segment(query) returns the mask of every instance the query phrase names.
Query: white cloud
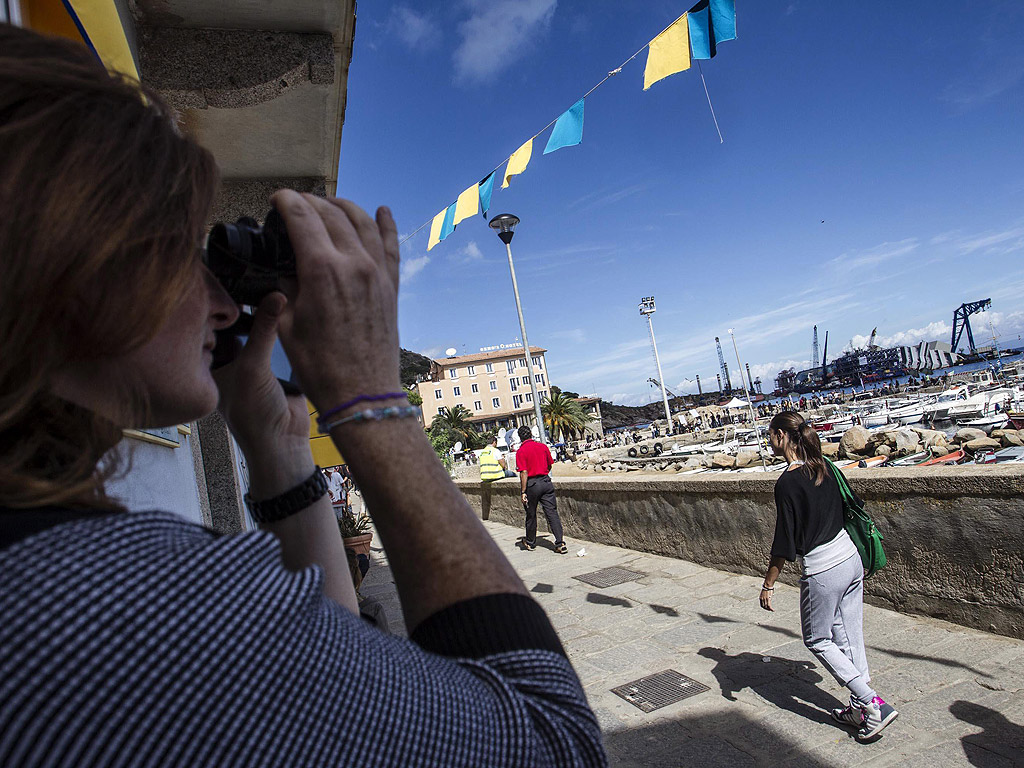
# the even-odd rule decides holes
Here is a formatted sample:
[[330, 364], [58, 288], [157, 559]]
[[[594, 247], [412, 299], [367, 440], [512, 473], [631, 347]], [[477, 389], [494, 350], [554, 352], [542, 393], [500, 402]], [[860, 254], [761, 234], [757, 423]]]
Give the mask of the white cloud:
[[400, 282], [404, 284], [409, 281], [425, 268], [431, 259], [427, 254], [418, 257], [406, 260], [403, 259], [400, 265]]
[[456, 81], [467, 84], [481, 83], [495, 76], [527, 54], [533, 41], [549, 27], [558, 0], [466, 0], [471, 16], [459, 25], [460, 42], [453, 56], [455, 68]]
[[990, 232], [980, 235], [962, 238], [956, 243], [956, 247], [965, 255], [979, 251], [989, 254], [1004, 255], [1024, 248], [1024, 225], [1020, 225], [998, 232]]
[[550, 332], [547, 335], [554, 338], [564, 339], [579, 344], [586, 343], [587, 339], [584, 329], [580, 328], [567, 329]]
[[646, 405], [654, 401], [649, 394], [642, 394], [623, 392], [613, 394], [610, 398], [604, 398], [604, 399], [617, 405], [634, 406]]
[[449, 260], [461, 263], [466, 263], [483, 260], [485, 256], [475, 241], [471, 241], [463, 247], [453, 252], [449, 256]]
[[424, 50], [434, 47], [440, 41], [440, 27], [426, 14], [422, 14], [406, 6], [399, 5], [394, 8], [387, 24], [387, 29], [410, 48]]
[[914, 237], [894, 242], [885, 242], [868, 249], [844, 253], [830, 262], [835, 269], [844, 273], [872, 267], [915, 251], [919, 245], [919, 239]]

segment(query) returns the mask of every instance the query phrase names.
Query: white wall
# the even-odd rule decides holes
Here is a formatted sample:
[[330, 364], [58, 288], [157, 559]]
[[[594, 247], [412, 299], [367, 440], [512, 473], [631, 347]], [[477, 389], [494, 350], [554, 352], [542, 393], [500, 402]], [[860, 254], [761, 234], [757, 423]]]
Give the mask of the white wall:
[[[194, 435], [178, 434], [180, 444], [176, 447], [160, 445], [134, 438], [125, 438], [116, 449], [122, 456], [122, 471], [108, 482], [107, 491], [132, 511], [159, 510], [173, 512], [192, 522], [204, 524], [191, 442], [198, 438]], [[125, 466], [129, 468], [126, 475], [122, 472]]]

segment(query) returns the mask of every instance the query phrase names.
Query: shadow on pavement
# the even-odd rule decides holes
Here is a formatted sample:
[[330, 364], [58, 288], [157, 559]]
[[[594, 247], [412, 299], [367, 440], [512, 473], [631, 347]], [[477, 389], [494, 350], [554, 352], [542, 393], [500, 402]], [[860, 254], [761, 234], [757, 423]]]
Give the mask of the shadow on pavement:
[[982, 732], [963, 736], [961, 741], [964, 752], [971, 765], [986, 768], [1005, 765], [1007, 759], [1014, 765], [1024, 764], [1024, 727], [1009, 720], [1000, 712], [975, 703], [959, 700], [950, 705], [949, 710], [952, 715], [962, 721], [982, 728]]
[[987, 678], [992, 678], [991, 674], [979, 670], [969, 665], [954, 660], [909, 652], [883, 648], [869, 645], [868, 648], [896, 658], [907, 659], [929, 662], [948, 667], [958, 667], [969, 671], [973, 674]]
[[554, 589], [553, 585], [544, 583], [538, 583], [530, 590], [532, 593], [543, 594], [548, 594], [553, 593]]
[[698, 612], [696, 615], [702, 619], [705, 623], [745, 623], [738, 620]]
[[789, 659], [746, 652], [730, 655], [718, 648], [706, 647], [698, 651], [699, 655], [717, 662], [712, 672], [720, 686], [723, 697], [731, 701], [737, 700], [735, 694], [746, 688], [777, 707], [819, 723], [834, 724], [829, 713], [831, 709], [845, 704], [817, 686], [823, 679], [811, 661], [794, 661]]
[[757, 720], [740, 713], [731, 712], [712, 715], [692, 715], [631, 729], [605, 733], [604, 741], [611, 765], [621, 768], [673, 768], [693, 766], [697, 768], [748, 768], [754, 766], [794, 765], [803, 768], [834, 768], [834, 764], [811, 756], [807, 751], [797, 746], [796, 740], [766, 726], [770, 720]]
[[593, 604], [609, 605], [630, 608], [634, 605], [627, 599], [591, 592], [586, 595], [586, 601]]

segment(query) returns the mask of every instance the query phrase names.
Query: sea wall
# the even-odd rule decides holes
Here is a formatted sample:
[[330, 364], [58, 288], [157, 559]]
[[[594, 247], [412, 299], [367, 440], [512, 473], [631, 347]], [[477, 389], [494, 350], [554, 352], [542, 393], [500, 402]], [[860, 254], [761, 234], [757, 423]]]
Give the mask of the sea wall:
[[[906, 613], [931, 616], [967, 626], [1024, 639], [1024, 472], [1012, 466], [954, 467], [860, 470], [847, 472], [848, 479], [885, 536], [888, 566], [865, 584], [867, 602]], [[765, 571], [775, 520], [773, 489], [776, 476], [728, 473], [716, 475], [555, 478], [558, 507], [567, 537], [607, 544], [678, 558], [716, 569], [761, 576]], [[518, 479], [508, 479], [484, 486], [477, 480], [458, 480], [458, 485], [483, 518], [520, 526], [523, 518]], [[798, 575], [795, 565], [784, 573], [782, 581], [795, 585]], [[543, 514], [537, 514], [543, 531]]]

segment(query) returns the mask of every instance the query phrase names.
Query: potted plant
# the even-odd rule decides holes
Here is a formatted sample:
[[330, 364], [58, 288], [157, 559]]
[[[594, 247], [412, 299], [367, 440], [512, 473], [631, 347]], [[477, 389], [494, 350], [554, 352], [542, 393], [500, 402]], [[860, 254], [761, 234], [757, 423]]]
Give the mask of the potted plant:
[[357, 516], [353, 511], [351, 505], [345, 505], [343, 509], [338, 516], [339, 529], [346, 549], [352, 549], [358, 554], [368, 555], [372, 538], [371, 521], [368, 515], [361, 513]]

